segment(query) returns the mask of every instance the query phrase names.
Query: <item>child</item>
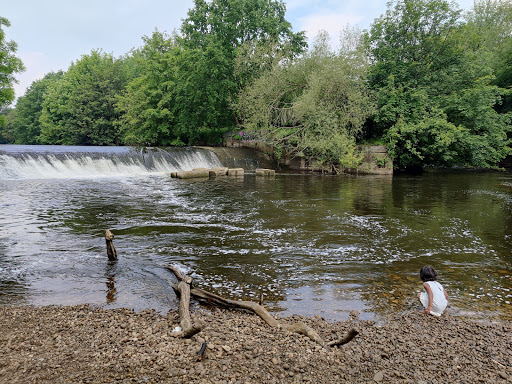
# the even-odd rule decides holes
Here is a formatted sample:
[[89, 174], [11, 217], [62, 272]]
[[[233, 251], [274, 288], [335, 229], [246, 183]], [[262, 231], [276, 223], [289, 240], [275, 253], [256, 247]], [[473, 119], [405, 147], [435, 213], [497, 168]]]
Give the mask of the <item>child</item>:
[[441, 316], [448, 304], [448, 296], [441, 284], [436, 281], [437, 277], [436, 271], [430, 266], [424, 266], [420, 271], [420, 277], [423, 282], [424, 291], [417, 295], [418, 299], [425, 309], [425, 313], [437, 316]]

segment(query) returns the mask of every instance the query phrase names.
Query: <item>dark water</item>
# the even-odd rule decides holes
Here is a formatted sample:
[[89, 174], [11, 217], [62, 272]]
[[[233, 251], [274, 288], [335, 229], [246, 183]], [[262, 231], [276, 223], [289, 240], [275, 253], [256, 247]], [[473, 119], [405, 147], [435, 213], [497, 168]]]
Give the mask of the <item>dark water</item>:
[[[166, 172], [133, 172], [126, 174], [92, 175], [88, 172], [44, 178], [2, 178], [0, 166], [0, 305], [25, 303], [38, 305], [90, 303], [110, 307], [154, 308], [162, 312], [178, 306], [170, 284], [173, 278], [163, 267], [173, 263], [194, 277], [197, 285], [228, 297], [257, 300], [262, 290], [268, 308], [280, 314], [321, 315], [330, 320], [344, 319], [353, 308], [359, 310], [364, 318], [378, 318], [392, 311], [418, 310], [414, 295], [421, 287], [417, 272], [426, 263], [434, 266], [451, 299], [450, 314], [458, 316], [512, 318], [512, 175], [507, 173], [433, 172], [421, 176], [369, 177], [279, 174], [274, 178], [260, 178], [249, 172], [245, 177], [189, 180], [171, 179]], [[115, 264], [108, 264], [102, 231], [106, 227], [113, 231], [120, 260]], [[206, 165], [210, 160], [199, 159]]]

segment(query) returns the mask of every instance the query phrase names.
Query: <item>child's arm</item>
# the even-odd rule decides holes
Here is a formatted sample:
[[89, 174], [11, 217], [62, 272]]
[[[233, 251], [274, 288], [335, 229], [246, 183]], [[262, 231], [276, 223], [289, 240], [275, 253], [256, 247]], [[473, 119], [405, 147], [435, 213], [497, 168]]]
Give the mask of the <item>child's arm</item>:
[[425, 307], [425, 314], [430, 314], [431, 308], [432, 310], [433, 297], [433, 293], [430, 287], [430, 285], [425, 282], [423, 285], [427, 293], [428, 297], [428, 305], [426, 309]]
[[448, 302], [448, 296], [446, 291], [443, 287], [443, 292], [446, 299]]

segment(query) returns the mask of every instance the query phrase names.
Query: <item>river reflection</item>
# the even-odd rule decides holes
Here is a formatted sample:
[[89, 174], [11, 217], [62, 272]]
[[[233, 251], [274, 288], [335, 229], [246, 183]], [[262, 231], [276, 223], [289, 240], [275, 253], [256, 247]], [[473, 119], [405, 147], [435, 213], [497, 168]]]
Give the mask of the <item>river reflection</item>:
[[[3, 181], [0, 185], [0, 304], [27, 303], [39, 305], [89, 303], [111, 307], [154, 308], [163, 312], [178, 305], [170, 284], [172, 278], [164, 266], [175, 263], [194, 277], [197, 285], [228, 297], [256, 300], [263, 291], [265, 304], [273, 311], [282, 315], [292, 314], [321, 315], [330, 320], [345, 319], [352, 309], [360, 310], [362, 318], [381, 317], [392, 311], [419, 310], [414, 294], [422, 288], [417, 272], [426, 263], [434, 266], [451, 299], [449, 313], [455, 316], [512, 318], [512, 243], [512, 175], [508, 173], [432, 172], [420, 176], [368, 177], [279, 174], [274, 178], [261, 178], [249, 173], [243, 178], [226, 178], [194, 180], [176, 180], [164, 175], [80, 179]], [[102, 230], [109, 227], [114, 233], [119, 263], [108, 265]]]

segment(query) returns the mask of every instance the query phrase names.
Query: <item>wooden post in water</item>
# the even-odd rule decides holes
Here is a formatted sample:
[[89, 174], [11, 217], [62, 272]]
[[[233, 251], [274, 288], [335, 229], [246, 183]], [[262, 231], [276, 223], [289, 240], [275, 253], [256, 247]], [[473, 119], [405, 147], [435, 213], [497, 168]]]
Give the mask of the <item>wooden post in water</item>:
[[117, 254], [113, 241], [114, 236], [113, 234], [110, 230], [106, 229], [105, 231], [105, 235], [107, 251], [107, 255], [109, 259], [109, 261], [118, 261]]

